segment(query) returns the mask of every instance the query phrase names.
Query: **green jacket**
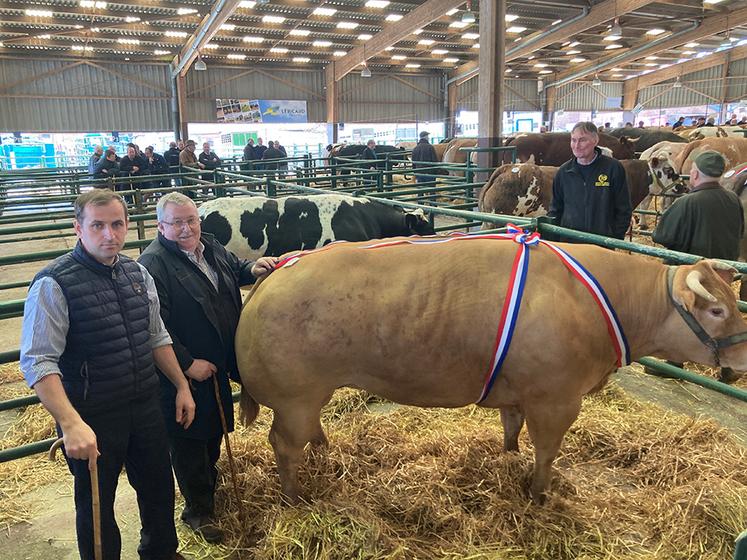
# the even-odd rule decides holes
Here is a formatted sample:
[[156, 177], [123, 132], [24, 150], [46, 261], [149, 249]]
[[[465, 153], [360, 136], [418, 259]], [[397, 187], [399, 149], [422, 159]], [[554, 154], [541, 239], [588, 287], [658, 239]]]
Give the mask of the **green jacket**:
[[677, 200], [663, 215], [653, 235], [653, 240], [669, 249], [710, 258], [738, 260], [740, 242], [744, 232], [744, 218], [741, 202], [736, 194], [723, 188], [717, 182], [709, 182], [701, 185], [692, 192]]

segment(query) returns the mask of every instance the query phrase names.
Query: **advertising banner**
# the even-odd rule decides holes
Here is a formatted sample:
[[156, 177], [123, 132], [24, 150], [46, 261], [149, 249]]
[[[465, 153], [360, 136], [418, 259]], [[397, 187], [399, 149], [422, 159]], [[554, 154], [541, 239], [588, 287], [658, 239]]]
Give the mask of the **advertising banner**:
[[306, 101], [296, 100], [255, 100], [233, 99], [216, 99], [217, 122], [282, 123], [308, 123], [308, 118]]

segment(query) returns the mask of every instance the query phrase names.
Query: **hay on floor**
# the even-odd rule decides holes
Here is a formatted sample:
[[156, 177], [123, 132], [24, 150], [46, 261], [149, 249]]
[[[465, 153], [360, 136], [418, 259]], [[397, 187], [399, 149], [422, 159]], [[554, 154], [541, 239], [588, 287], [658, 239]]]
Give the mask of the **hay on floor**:
[[250, 519], [242, 523], [230, 484], [225, 453], [221, 463], [218, 516], [231, 541], [219, 547], [198, 543], [192, 534], [181, 533], [188, 553], [197, 552], [201, 558], [320, 559], [448, 558], [505, 559], [716, 559], [729, 558], [747, 516], [746, 451], [715, 423], [669, 413], [657, 406], [639, 403], [613, 387], [586, 399], [581, 416], [570, 430], [556, 464], [556, 474], [546, 506], [532, 505], [526, 492], [534, 453], [524, 431], [521, 454], [503, 454], [499, 412], [472, 407], [454, 410], [427, 410], [405, 407], [384, 407], [385, 414], [370, 414], [360, 393], [340, 390], [333, 401], [333, 410], [345, 409], [325, 423], [331, 443], [328, 453], [310, 452], [300, 476], [310, 502], [294, 508], [281, 505], [274, 458], [266, 438], [272, 413], [264, 408], [256, 425], [231, 436], [238, 465], [240, 493]]

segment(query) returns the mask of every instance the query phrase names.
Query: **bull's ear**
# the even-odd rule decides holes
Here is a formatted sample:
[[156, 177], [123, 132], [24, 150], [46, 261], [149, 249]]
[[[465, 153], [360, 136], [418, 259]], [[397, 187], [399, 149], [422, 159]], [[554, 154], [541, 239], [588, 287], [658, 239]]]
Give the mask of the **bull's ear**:
[[529, 155], [531, 156], [523, 163], [535, 164], [535, 158], [534, 154]]
[[738, 271], [731, 266], [721, 261], [715, 260], [707, 260], [702, 263], [708, 266], [723, 280], [728, 284], [731, 284], [734, 280], [734, 278]]
[[691, 267], [679, 266], [674, 279], [672, 291], [672, 298], [689, 312], [693, 311], [695, 307], [696, 294], [687, 286], [686, 279], [687, 274], [692, 270]]

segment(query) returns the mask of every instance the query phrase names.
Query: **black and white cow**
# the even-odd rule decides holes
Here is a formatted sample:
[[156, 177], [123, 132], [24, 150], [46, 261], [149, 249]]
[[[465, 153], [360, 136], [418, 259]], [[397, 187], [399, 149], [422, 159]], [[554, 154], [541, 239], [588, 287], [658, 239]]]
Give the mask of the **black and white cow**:
[[317, 248], [336, 240], [357, 241], [398, 236], [421, 235], [431, 235], [435, 232], [421, 210], [408, 211], [365, 198], [359, 198], [343, 195], [322, 194], [277, 198], [253, 197], [220, 198], [203, 203], [199, 209], [203, 230], [214, 235], [221, 244], [241, 258], [255, 260], [263, 255], [278, 256], [290, 251]]

